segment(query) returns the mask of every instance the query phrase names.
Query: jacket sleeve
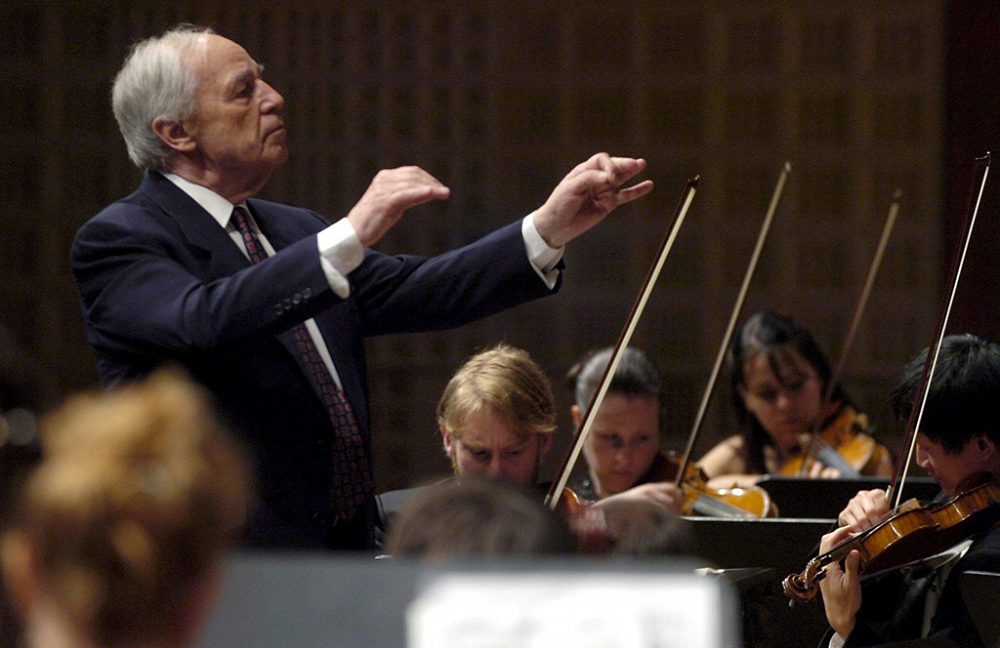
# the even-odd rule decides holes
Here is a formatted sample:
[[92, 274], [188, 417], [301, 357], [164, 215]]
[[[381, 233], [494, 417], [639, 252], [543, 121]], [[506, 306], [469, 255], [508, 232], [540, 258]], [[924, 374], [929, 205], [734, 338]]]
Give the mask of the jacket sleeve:
[[90, 340], [95, 347], [120, 352], [153, 351], [178, 353], [214, 349], [255, 337], [270, 336], [311, 316], [337, 300], [322, 272], [314, 236], [305, 237], [260, 264], [250, 265], [235, 246], [223, 253], [240, 255], [228, 258], [229, 273], [218, 273], [219, 253], [187, 244], [179, 233], [170, 231], [168, 224], [144, 214], [138, 219], [137, 206], [117, 204], [82, 227], [72, 245], [71, 258]]
[[526, 253], [519, 221], [499, 229], [474, 243], [431, 258], [408, 256], [390, 257], [369, 251], [364, 262], [351, 276], [352, 291], [357, 293], [365, 335], [433, 330], [454, 327], [524, 302], [551, 294], [558, 290], [562, 278], [551, 291], [531, 265]]

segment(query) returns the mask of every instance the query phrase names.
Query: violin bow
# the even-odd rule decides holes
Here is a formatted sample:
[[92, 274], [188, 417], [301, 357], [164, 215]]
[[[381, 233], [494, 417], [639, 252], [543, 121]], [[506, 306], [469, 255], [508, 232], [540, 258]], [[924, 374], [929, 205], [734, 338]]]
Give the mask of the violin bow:
[[948, 289], [943, 296], [943, 301], [932, 344], [928, 349], [919, 385], [914, 397], [914, 404], [919, 400], [919, 407], [912, 407], [907, 422], [907, 434], [904, 440], [904, 446], [908, 446], [908, 451], [900, 459], [886, 493], [887, 500], [891, 502], [894, 510], [899, 506], [902, 492], [915, 449], [917, 434], [922, 420], [941, 347], [971, 238], [977, 217], [989, 170], [991, 157], [988, 151], [984, 156], [974, 159], [974, 169], [982, 169], [981, 179], [973, 175], [973, 190], [955, 255], [952, 260], [948, 285]]
[[554, 510], [558, 505], [571, 473], [593, 424], [598, 409], [609, 387], [625, 349], [628, 345], [666, 259], [674, 243], [696, 193], [700, 177], [696, 176], [688, 181], [681, 198], [675, 210], [672, 222], [663, 239], [653, 264], [650, 268], [639, 295], [632, 307], [625, 326], [621, 332], [608, 365], [604, 372], [598, 388], [593, 395], [571, 450], [567, 455], [559, 472], [559, 477], [553, 484], [545, 499], [545, 505]]
[[685, 477], [695, 443], [703, 423], [707, 409], [738, 320], [741, 314], [752, 278], [755, 273], [764, 244], [784, 192], [784, 188], [791, 170], [791, 163], [786, 160], [778, 179], [769, 206], [746, 271], [724, 335], [692, 426], [675, 479], [675, 484], [680, 488]]
[[[833, 392], [844, 372], [847, 357], [855, 338], [881, 263], [899, 211], [902, 194], [901, 189], [896, 189], [888, 214], [859, 298], [855, 306], [851, 321], [841, 349], [839, 360], [827, 382], [821, 402], [820, 413], [824, 412], [832, 398]], [[817, 439], [824, 422], [821, 416], [814, 425], [807, 450], [799, 470], [799, 476], [804, 477], [809, 461], [816, 452], [819, 446]]]

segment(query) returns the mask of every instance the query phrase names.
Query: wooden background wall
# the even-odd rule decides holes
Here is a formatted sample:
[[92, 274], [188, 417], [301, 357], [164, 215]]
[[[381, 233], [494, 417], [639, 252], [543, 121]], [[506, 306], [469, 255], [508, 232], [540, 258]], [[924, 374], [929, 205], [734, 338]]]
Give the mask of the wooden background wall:
[[[415, 209], [378, 247], [387, 252], [434, 254], [471, 240], [534, 209], [572, 165], [599, 150], [646, 157], [658, 189], [570, 246], [562, 294], [451, 332], [370, 340], [369, 351], [378, 485], [386, 490], [448, 471], [435, 431], [434, 404], [450, 374], [469, 355], [500, 340], [528, 349], [555, 381], [562, 425], [551, 465], [569, 440], [568, 396], [560, 377], [581, 353], [614, 342], [686, 179], [700, 173], [701, 189], [636, 337], [668, 376], [668, 446], [677, 447], [689, 428], [780, 166], [790, 159], [794, 170], [746, 309], [776, 308], [798, 315], [835, 359], [894, 190], [904, 191], [903, 209], [858, 340], [850, 355], [845, 383], [892, 446], [899, 432], [884, 401], [900, 365], [928, 342], [933, 328], [948, 244], [967, 192], [970, 160], [997, 135], [994, 65], [998, 11], [981, 3], [914, 0], [888, 2], [640, 0], [423, 1], [161, 2], [126, 0], [51, 2], [8, 0], [0, 6], [0, 115], [0, 317], [18, 354], [3, 356], [3, 374], [30, 381], [27, 358], [43, 377], [36, 408], [96, 383], [93, 354], [86, 343], [67, 257], [74, 230], [104, 205], [132, 191], [140, 176], [128, 161], [109, 108], [110, 83], [130, 43], [182, 21], [209, 24], [267, 65], [266, 77], [285, 97], [292, 155], [266, 188], [265, 197], [314, 208], [334, 219], [346, 213], [379, 168], [418, 163], [454, 189], [450, 202]], [[993, 332], [992, 237], [975, 252], [979, 260], [960, 299], [958, 327]], [[698, 450], [704, 450], [734, 425], [725, 385], [719, 385]], [[986, 199], [984, 221], [998, 212]]]

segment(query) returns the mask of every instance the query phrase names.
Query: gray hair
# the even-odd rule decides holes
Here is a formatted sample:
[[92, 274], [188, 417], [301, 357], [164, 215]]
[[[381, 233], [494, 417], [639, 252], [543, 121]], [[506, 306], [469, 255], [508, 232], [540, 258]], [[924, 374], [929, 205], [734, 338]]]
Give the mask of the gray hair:
[[146, 39], [134, 45], [115, 79], [112, 92], [112, 106], [121, 133], [125, 141], [130, 159], [141, 169], [164, 169], [172, 151], [153, 131], [152, 122], [158, 117], [174, 122], [180, 122], [190, 117], [195, 111], [198, 79], [194, 73], [184, 65], [184, 60], [203, 35], [215, 33], [211, 28], [182, 24], [159, 36]]

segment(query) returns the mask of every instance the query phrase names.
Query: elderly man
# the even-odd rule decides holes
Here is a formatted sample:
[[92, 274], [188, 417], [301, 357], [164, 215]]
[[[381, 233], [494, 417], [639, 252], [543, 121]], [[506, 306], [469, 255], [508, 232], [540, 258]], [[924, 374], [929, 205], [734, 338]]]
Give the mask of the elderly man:
[[115, 80], [112, 105], [132, 161], [148, 172], [137, 191], [103, 210], [79, 230], [71, 252], [89, 340], [97, 352], [99, 373], [106, 383], [134, 379], [165, 363], [179, 363], [211, 391], [233, 427], [247, 440], [257, 462], [261, 497], [247, 540], [253, 546], [359, 549], [371, 546], [374, 515], [367, 393], [362, 340], [367, 335], [449, 328], [555, 291], [561, 275], [561, 248], [619, 206], [651, 191], [650, 180], [623, 189], [622, 185], [645, 168], [644, 160], [597, 154], [571, 171], [536, 212], [470, 245], [433, 258], [385, 256], [369, 249], [414, 205], [447, 198], [450, 190], [420, 167], [381, 170], [348, 215], [331, 225], [317, 213], [253, 198], [287, 156], [286, 133], [280, 114], [285, 100], [261, 76], [262, 69], [241, 46], [204, 28], [181, 27], [136, 45]]

